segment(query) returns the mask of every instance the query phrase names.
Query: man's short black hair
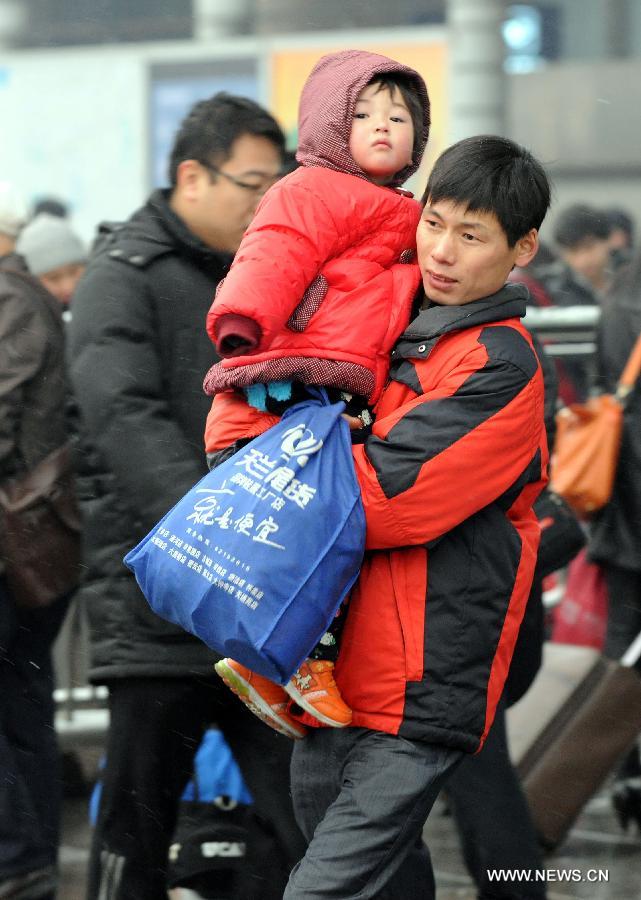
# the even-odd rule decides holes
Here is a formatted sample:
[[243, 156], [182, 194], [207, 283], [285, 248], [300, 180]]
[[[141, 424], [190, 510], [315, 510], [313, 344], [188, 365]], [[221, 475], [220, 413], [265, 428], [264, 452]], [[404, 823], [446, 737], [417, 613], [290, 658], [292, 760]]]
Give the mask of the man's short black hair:
[[632, 247], [634, 241], [635, 223], [633, 217], [626, 211], [617, 207], [606, 209], [606, 215], [611, 231], [620, 230], [624, 232], [627, 238], [628, 243], [628, 247]]
[[594, 239], [604, 241], [610, 236], [610, 224], [606, 212], [583, 204], [575, 204], [563, 210], [556, 221], [554, 229], [554, 239], [559, 246], [568, 249], [574, 248], [585, 240]]
[[285, 149], [285, 136], [275, 119], [262, 107], [248, 98], [232, 95], [226, 92], [219, 92], [209, 99], [197, 102], [184, 119], [174, 141], [169, 164], [169, 178], [171, 186], [175, 187], [178, 165], [183, 161], [189, 159], [217, 165], [229, 158], [233, 143], [244, 134], [265, 138], [273, 143], [282, 155]]
[[367, 84], [379, 85], [379, 90], [386, 89], [393, 96], [394, 88], [398, 89], [409, 111], [412, 120], [414, 136], [413, 141], [413, 157], [418, 163], [422, 154], [423, 146], [424, 114], [423, 102], [419, 94], [414, 81], [401, 73], [383, 73], [372, 78]]
[[539, 229], [550, 205], [551, 189], [548, 177], [543, 167], [529, 151], [507, 138], [490, 135], [479, 135], [461, 140], [444, 151], [437, 160], [431, 172], [423, 198], [423, 203], [446, 201], [463, 206], [468, 210], [494, 214], [505, 232], [510, 248], [533, 228]]

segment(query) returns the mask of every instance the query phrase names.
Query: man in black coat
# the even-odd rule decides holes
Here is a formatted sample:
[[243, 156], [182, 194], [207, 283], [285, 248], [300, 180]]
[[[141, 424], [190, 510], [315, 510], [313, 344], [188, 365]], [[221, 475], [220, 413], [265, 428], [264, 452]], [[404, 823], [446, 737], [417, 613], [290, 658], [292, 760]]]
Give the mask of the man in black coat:
[[92, 846], [88, 898], [108, 896], [117, 900], [159, 900], [166, 897], [165, 870], [180, 794], [190, 775], [193, 757], [205, 728], [213, 722], [221, 728], [239, 764], [259, 812], [270, 819], [291, 866], [305, 849], [291, 810], [288, 771], [290, 743], [264, 725], [236, 701], [213, 671], [214, 655], [203, 643], [154, 615], [121, 559], [206, 471], [202, 434], [210, 401], [203, 393], [201, 380], [216, 356], [205, 330], [205, 316], [262, 195], [280, 175], [285, 139], [275, 120], [254, 102], [222, 93], [195, 105], [183, 122], [175, 140], [169, 165], [170, 189], [156, 191], [126, 223], [103, 225], [88, 267], [74, 297], [68, 360], [78, 410], [82, 457], [79, 485], [85, 526], [87, 576], [82, 592], [89, 613], [92, 647], [91, 681], [110, 686], [110, 722], [100, 812]]

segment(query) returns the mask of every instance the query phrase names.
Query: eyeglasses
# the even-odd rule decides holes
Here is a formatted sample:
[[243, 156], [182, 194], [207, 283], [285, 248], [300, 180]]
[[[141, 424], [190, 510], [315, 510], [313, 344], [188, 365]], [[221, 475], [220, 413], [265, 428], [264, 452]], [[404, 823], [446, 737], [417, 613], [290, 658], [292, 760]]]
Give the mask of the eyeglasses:
[[201, 161], [201, 165], [213, 174], [221, 176], [236, 186], [244, 190], [254, 193], [265, 193], [281, 177], [280, 173], [274, 176], [262, 175], [258, 175], [251, 181], [240, 179], [223, 171], [210, 163]]

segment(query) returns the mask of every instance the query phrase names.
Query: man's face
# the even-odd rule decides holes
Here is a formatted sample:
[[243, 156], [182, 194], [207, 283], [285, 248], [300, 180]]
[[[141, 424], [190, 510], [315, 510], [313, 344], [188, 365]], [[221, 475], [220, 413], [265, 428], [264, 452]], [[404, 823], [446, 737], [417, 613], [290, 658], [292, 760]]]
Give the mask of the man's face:
[[37, 276], [45, 288], [65, 307], [70, 303], [78, 283], [84, 271], [85, 267], [83, 263], [71, 263], [42, 274]]
[[429, 198], [417, 229], [417, 253], [426, 297], [436, 303], [449, 306], [463, 305], [495, 293], [505, 284], [509, 273], [514, 265], [526, 265], [534, 256], [538, 247], [538, 236], [535, 228], [510, 248], [504, 231], [494, 213], [470, 211], [464, 206], [447, 201], [432, 202]]
[[609, 239], [591, 236], [585, 238], [571, 248], [561, 247], [560, 252], [562, 257], [572, 269], [586, 279], [598, 290], [603, 288], [609, 262], [610, 250]]
[[279, 176], [282, 160], [280, 149], [266, 138], [244, 133], [232, 144], [230, 156], [216, 167], [218, 175], [212, 168], [191, 159], [179, 165], [183, 168], [172, 196], [172, 206], [192, 232], [211, 248], [223, 252], [235, 253], [263, 195]]
[[374, 183], [383, 185], [389, 182], [394, 175], [412, 162], [414, 131], [411, 115], [398, 87], [394, 87], [392, 91], [375, 83], [365, 87], [356, 101], [349, 143], [349, 148], [352, 158]]

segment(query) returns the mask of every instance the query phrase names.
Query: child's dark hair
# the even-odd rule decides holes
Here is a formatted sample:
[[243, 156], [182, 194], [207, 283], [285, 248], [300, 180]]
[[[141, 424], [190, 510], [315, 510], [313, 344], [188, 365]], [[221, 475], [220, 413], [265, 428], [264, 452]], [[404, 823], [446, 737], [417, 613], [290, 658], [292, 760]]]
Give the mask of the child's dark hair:
[[510, 248], [533, 228], [539, 229], [550, 205], [551, 189], [548, 177], [542, 166], [529, 151], [507, 138], [490, 135], [480, 135], [461, 140], [443, 152], [432, 169], [423, 198], [423, 202], [449, 201], [470, 210], [494, 214], [505, 232]]
[[374, 76], [367, 84], [378, 85], [380, 90], [386, 89], [393, 96], [394, 88], [398, 89], [409, 111], [412, 121], [414, 134], [413, 147], [413, 156], [418, 164], [423, 148], [422, 138], [424, 126], [424, 113], [423, 104], [414, 81], [410, 78], [400, 73], [391, 73]]

